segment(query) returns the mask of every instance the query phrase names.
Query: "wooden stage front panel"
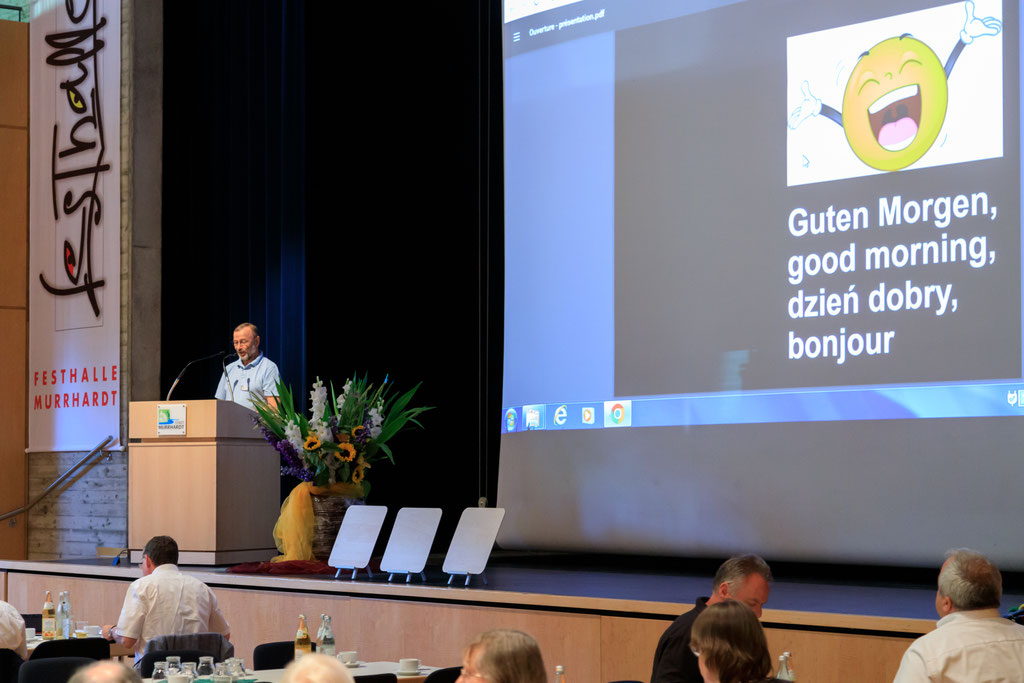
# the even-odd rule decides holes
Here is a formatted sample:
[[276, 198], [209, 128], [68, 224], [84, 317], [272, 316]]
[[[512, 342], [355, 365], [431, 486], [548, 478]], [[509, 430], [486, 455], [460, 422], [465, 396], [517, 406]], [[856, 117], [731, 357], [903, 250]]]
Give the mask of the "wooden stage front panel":
[[[481, 631], [497, 627], [517, 628], [531, 633], [540, 644], [549, 671], [563, 663], [576, 681], [589, 683], [627, 679], [648, 680], [657, 640], [674, 617], [692, 607], [685, 604], [517, 593], [486, 589], [342, 581], [321, 578], [248, 576], [206, 571], [189, 571], [213, 587], [231, 627], [236, 653], [251, 663], [253, 648], [259, 643], [293, 638], [299, 612], [315, 624], [320, 613], [332, 614], [339, 649], [356, 649], [361, 660], [391, 660], [414, 656], [433, 666], [459, 665], [464, 644]], [[763, 619], [774, 658], [784, 650], [793, 652], [794, 667], [802, 681], [874, 682], [892, 680], [902, 655], [914, 637], [933, 628], [933, 621], [800, 612], [765, 609]], [[0, 561], [0, 569], [6, 600], [23, 612], [38, 612], [45, 591], [70, 590], [75, 616], [96, 623], [113, 623], [118, 616], [128, 583], [140, 575], [137, 569], [6, 561]]]

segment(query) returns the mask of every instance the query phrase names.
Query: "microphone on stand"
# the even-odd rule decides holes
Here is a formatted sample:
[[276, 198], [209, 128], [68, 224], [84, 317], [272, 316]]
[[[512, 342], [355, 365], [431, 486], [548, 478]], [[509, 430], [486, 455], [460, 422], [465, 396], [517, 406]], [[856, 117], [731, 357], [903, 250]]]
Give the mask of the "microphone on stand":
[[237, 353], [233, 352], [226, 355], [222, 358], [222, 367], [224, 379], [229, 392], [230, 400], [233, 401], [233, 387], [228, 376], [226, 367], [228, 358], [233, 357], [240, 358]]
[[193, 360], [186, 364], [172, 384], [166, 396], [165, 401], [169, 401], [172, 393], [178, 383], [185, 373], [188, 368], [195, 363], [202, 361], [209, 360], [218, 357], [223, 356], [228, 352], [220, 351], [214, 354]]

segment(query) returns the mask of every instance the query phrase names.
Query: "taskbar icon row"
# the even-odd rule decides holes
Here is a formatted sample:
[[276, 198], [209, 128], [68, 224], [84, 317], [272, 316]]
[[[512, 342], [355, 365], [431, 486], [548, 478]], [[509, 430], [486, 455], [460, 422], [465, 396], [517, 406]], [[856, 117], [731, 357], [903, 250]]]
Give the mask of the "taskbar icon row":
[[502, 429], [502, 433], [552, 429], [577, 429], [611, 427], [629, 427], [632, 423], [632, 402], [628, 400], [612, 400], [599, 403], [552, 404], [535, 404], [507, 408], [504, 413]]

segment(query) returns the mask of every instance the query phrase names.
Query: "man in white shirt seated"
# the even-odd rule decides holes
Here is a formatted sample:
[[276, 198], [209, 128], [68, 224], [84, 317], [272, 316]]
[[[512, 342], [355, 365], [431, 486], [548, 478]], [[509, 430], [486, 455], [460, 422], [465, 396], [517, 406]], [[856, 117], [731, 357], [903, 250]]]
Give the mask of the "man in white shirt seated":
[[16, 609], [8, 603], [0, 600], [0, 648], [13, 650], [23, 659], [27, 659], [26, 631], [24, 619]]
[[951, 550], [939, 574], [935, 608], [940, 617], [935, 630], [917, 639], [905, 653], [895, 678], [895, 683], [924, 682], [1000, 682], [1020, 681], [1024, 671], [1024, 627], [1001, 617], [999, 611], [1003, 581], [998, 568], [980, 553], [965, 549]]
[[177, 567], [178, 549], [175, 540], [168, 536], [158, 536], [151, 539], [144, 548], [142, 565], [143, 577], [135, 581], [129, 586], [117, 625], [104, 626], [103, 636], [135, 650], [135, 662], [141, 660], [147, 642], [156, 636], [216, 632], [230, 640], [230, 628], [220, 610], [213, 592], [199, 580], [181, 573]]

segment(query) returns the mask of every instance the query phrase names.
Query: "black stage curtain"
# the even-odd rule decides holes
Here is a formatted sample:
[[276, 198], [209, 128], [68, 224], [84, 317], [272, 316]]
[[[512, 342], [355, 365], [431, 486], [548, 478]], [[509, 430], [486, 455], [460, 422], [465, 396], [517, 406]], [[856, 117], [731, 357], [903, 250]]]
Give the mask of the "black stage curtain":
[[[245, 319], [261, 324], [264, 349], [303, 403], [316, 376], [340, 384], [355, 371], [379, 381], [388, 375], [401, 390], [424, 381], [417, 402], [437, 407], [422, 418], [426, 430], [401, 434], [392, 442], [397, 464], [372, 467], [370, 504], [443, 507], [444, 515], [436, 549], [444, 551], [460, 512], [483, 492], [493, 500], [500, 407], [501, 205], [486, 209], [492, 183], [488, 165], [500, 162], [500, 102], [490, 115], [488, 78], [500, 72], [500, 48], [488, 46], [488, 14], [498, 2], [463, 2], [411, 14], [396, 6], [266, 0], [261, 3], [221, 0], [194, 7], [165, 2], [164, 238], [162, 379], [164, 392], [187, 360], [228, 347], [232, 326]], [[211, 396], [220, 370], [212, 363], [189, 371], [190, 379], [174, 392], [183, 399]], [[482, 153], [494, 134], [499, 157]], [[485, 123], [489, 115], [499, 124], [497, 131]]]
[[[306, 373], [305, 265], [306, 257], [305, 144], [305, 4], [295, 0], [268, 0], [264, 2], [210, 2], [197, 6], [165, 2], [162, 325], [161, 386], [165, 393], [182, 367], [191, 359], [230, 348], [232, 329], [247, 320], [260, 326], [262, 351], [277, 363], [286, 382], [303, 384]], [[174, 393], [177, 398], [211, 398], [221, 371], [219, 362], [211, 361], [191, 368]]]

